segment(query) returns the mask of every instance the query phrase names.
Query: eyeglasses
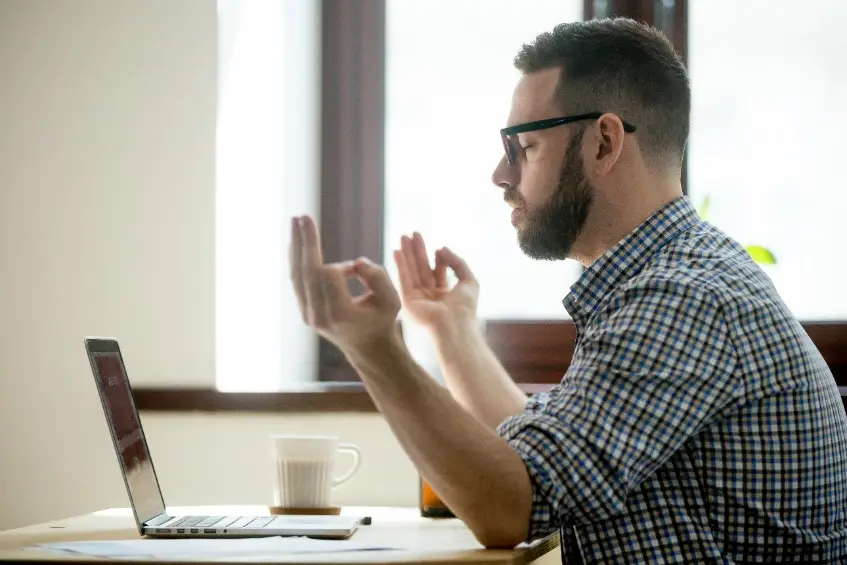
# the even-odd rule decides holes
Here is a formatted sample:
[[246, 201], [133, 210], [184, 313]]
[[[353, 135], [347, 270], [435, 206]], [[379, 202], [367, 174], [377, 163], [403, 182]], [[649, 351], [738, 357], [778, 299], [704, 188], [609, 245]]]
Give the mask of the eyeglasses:
[[[518, 134], [547, 129], [579, 121], [593, 119], [599, 119], [604, 113], [600, 112], [590, 113], [540, 120], [521, 124], [501, 129], [500, 132], [501, 138], [508, 161], [510, 165], [514, 165], [517, 161], [518, 155], [522, 150], [517, 137]], [[631, 133], [636, 130], [635, 126], [623, 121], [624, 132]]]

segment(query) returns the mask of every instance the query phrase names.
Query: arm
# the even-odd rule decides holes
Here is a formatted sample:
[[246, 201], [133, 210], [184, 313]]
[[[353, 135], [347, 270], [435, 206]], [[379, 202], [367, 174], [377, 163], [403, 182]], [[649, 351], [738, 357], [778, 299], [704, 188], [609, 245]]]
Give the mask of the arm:
[[361, 377], [373, 400], [416, 467], [451, 509], [486, 547], [513, 547], [526, 539], [533, 493], [525, 465], [516, 452], [489, 425], [485, 425], [464, 410], [449, 393], [421, 369], [413, 360], [398, 336], [361, 348], [344, 352]]
[[521, 413], [526, 407], [527, 397], [510, 377], [489, 346], [475, 321], [447, 325], [433, 332], [440, 363], [447, 387], [460, 404], [487, 426], [494, 429], [508, 417]]
[[[337, 264], [324, 264], [317, 227], [310, 217], [293, 218], [289, 257], [292, 282], [303, 320], [340, 348], [360, 375], [372, 398], [415, 465], [459, 518], [465, 522], [480, 542], [488, 547], [511, 547], [525, 539], [533, 496], [526, 466], [507, 442], [461, 407], [446, 390], [431, 378], [413, 361], [396, 330], [396, 320], [401, 300], [384, 270], [365, 259]], [[365, 283], [366, 292], [354, 298], [350, 293], [345, 279], [354, 275]]]

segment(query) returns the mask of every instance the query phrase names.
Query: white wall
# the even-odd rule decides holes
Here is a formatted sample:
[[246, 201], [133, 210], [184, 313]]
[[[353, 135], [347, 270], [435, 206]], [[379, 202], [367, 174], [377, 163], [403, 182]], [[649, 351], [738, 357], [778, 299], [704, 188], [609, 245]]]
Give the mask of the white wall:
[[[135, 383], [211, 385], [214, 373], [214, 202], [216, 79], [216, 8], [214, 0], [73, 0], [0, 0], [0, 529], [128, 503], [82, 346], [83, 335], [106, 334], [119, 336]], [[172, 504], [265, 503], [270, 495], [267, 434], [301, 430], [336, 434], [363, 447], [363, 466], [357, 477], [337, 491], [336, 504], [416, 504], [417, 486], [415, 471], [379, 415], [296, 414], [260, 415], [142, 414], [167, 502]]]

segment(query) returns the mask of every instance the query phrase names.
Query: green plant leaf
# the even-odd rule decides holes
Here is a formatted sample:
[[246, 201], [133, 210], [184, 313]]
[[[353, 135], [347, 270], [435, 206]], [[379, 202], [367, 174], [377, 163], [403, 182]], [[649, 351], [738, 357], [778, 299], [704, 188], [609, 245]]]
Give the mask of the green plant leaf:
[[756, 245], [747, 245], [745, 248], [755, 262], [762, 264], [776, 264], [777, 261], [773, 253], [768, 249], [764, 247]]
[[698, 214], [702, 220], [707, 221], [710, 203], [710, 196], [708, 193], [703, 199], [700, 204], [697, 210]]

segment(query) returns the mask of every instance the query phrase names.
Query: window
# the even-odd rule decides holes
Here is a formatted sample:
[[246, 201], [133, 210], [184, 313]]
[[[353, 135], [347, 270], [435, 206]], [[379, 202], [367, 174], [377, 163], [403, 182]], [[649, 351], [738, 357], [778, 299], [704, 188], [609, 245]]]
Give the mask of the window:
[[[326, 259], [331, 261], [366, 255], [394, 270], [390, 253], [403, 233], [420, 230], [432, 248], [447, 244], [466, 257], [484, 285], [479, 309], [491, 344], [512, 376], [520, 383], [558, 383], [573, 352], [574, 329], [559, 302], [580, 269], [576, 263], [552, 264], [530, 262], [518, 250], [505, 206], [488, 178], [501, 153], [497, 131], [506, 118], [517, 73], [510, 63], [521, 42], [561, 21], [616, 15], [635, 17], [663, 29], [687, 61], [693, 88], [692, 133], [682, 182], [696, 204], [710, 196], [709, 219], [743, 243], [761, 245], [773, 251], [778, 263], [764, 266], [821, 351], [840, 384], [847, 384], [847, 295], [838, 291], [847, 269], [835, 246], [847, 235], [838, 214], [847, 208], [837, 174], [840, 132], [847, 124], [838, 103], [847, 91], [847, 65], [838, 59], [842, 38], [836, 23], [847, 14], [841, 0], [817, 0], [813, 10], [797, 0], [714, 0], [691, 3], [684, 0], [362, 0], [219, 0], [221, 53], [217, 263], [218, 391], [143, 390], [135, 393], [141, 409], [332, 410], [374, 410], [361, 386], [321, 385], [331, 392], [291, 394], [292, 387], [310, 381], [349, 381], [357, 378], [336, 348], [319, 339], [300, 322], [286, 273], [287, 219], [297, 212], [319, 216]], [[433, 355], [426, 340], [407, 325], [406, 332], [415, 356], [433, 371]], [[219, 391], [276, 391], [284, 394], [224, 394]]]
[[[518, 10], [513, 0], [388, 0], [386, 4], [386, 51], [385, 250], [386, 266], [396, 281], [396, 269], [391, 258], [402, 234], [421, 231], [431, 251], [445, 244], [464, 257], [482, 285], [479, 306], [480, 319], [563, 319], [569, 317], [560, 302], [582, 269], [574, 260], [557, 263], [532, 261], [519, 250], [509, 216], [511, 210], [502, 199], [502, 191], [491, 183], [490, 176], [503, 151], [498, 129], [505, 126], [513, 91], [520, 74], [510, 63], [522, 44], [557, 22], [581, 20], [583, 8], [581, 0], [524, 0]], [[440, 378], [435, 350], [427, 332], [408, 319], [404, 319], [404, 336], [415, 359], [431, 373]]]
[[847, 294], [844, 290], [847, 266], [841, 246], [847, 239], [847, 193], [843, 179], [844, 132], [847, 128], [847, 116], [842, 107], [847, 94], [847, 59], [842, 55], [846, 46], [841, 23], [847, 16], [847, 4], [840, 0], [819, 0], [805, 5], [793, 0], [759, 0], [744, 2], [712, 0], [690, 3], [688, 56], [693, 94], [691, 135], [688, 152], [688, 190], [695, 204], [709, 198], [708, 219], [742, 243], [764, 247], [773, 253], [777, 264], [764, 266], [789, 308], [802, 320], [847, 320]]
[[289, 290], [286, 258], [289, 233], [287, 220], [291, 215], [318, 211], [318, 135], [314, 124], [319, 123], [318, 42], [319, 12], [309, 0], [282, 2], [275, 0], [223, 0], [219, 1], [219, 95], [217, 145], [216, 230], [216, 385], [222, 391], [271, 391], [315, 378], [317, 339], [301, 322], [293, 294]]
[[524, 0], [517, 9], [513, 0], [388, 0], [386, 19], [386, 114], [385, 257], [389, 260], [402, 235], [420, 230], [431, 249], [447, 244], [465, 258], [483, 284], [478, 311], [483, 319], [527, 319], [568, 317], [560, 302], [581, 270], [575, 260], [558, 263], [531, 261], [518, 249], [509, 216], [511, 209], [502, 201], [502, 189], [494, 187], [489, 178], [503, 151], [498, 129], [505, 126], [513, 90], [520, 74], [510, 63], [522, 44], [557, 22], [582, 20], [582, 0]]

